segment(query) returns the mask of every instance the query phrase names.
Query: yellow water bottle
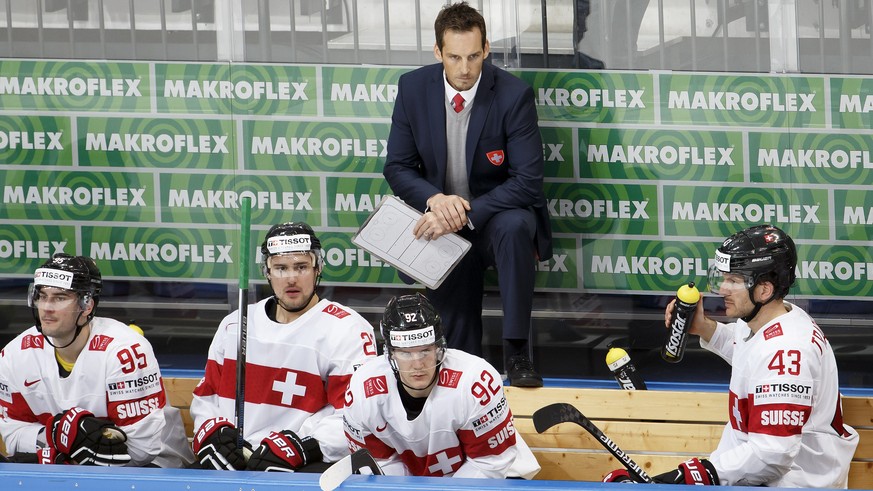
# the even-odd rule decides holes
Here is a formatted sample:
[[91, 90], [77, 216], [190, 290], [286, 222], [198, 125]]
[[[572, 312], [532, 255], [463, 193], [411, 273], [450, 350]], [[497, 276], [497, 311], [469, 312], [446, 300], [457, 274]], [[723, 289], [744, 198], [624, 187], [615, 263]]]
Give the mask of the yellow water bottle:
[[606, 362], [610, 370], [621, 387], [626, 390], [646, 390], [647, 388], [635, 366], [631, 361], [629, 355], [624, 349], [617, 347], [611, 347], [608, 352], [606, 358]]
[[687, 342], [688, 330], [693, 320], [701, 294], [693, 282], [678, 288], [676, 299], [669, 324], [669, 330], [667, 338], [661, 351], [661, 356], [666, 362], [677, 363], [682, 360]]

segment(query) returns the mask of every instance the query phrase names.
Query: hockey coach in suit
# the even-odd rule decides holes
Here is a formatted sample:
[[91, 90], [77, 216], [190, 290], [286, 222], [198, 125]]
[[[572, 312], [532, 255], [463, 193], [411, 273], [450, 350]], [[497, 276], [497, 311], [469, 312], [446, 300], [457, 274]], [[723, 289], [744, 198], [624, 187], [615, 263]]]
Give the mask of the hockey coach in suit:
[[447, 329], [448, 345], [480, 356], [482, 352], [482, 304], [484, 271], [491, 265], [496, 266], [503, 309], [503, 340], [505, 368], [513, 386], [541, 387], [542, 379], [531, 364], [530, 323], [536, 262], [552, 257], [550, 224], [543, 189], [543, 153], [533, 92], [526, 83], [486, 61], [490, 50], [483, 16], [464, 1], [443, 7], [435, 22], [436, 43], [433, 51], [439, 63], [423, 67], [401, 76], [392, 119], [384, 174], [395, 195], [424, 213], [413, 231], [417, 239], [430, 240], [455, 231], [472, 242], [473, 248], [438, 289], [426, 293], [439, 312]]

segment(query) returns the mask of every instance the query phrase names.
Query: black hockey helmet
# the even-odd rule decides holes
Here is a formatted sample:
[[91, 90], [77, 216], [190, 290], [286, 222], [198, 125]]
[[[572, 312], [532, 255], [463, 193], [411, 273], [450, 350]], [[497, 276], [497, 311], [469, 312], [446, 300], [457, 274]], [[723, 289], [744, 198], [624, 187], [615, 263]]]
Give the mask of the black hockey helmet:
[[[712, 269], [717, 278], [726, 273], [742, 275], [749, 278], [749, 288], [754, 287], [760, 280], [765, 279], [774, 283], [777, 297], [785, 297], [796, 278], [795, 270], [797, 263], [796, 247], [790, 236], [780, 229], [771, 225], [758, 225], [739, 232], [727, 238], [716, 251], [715, 263]], [[710, 284], [710, 289], [717, 292], [717, 288], [713, 289], [717, 285]]]
[[393, 297], [386, 306], [380, 325], [381, 334], [385, 343], [386, 351], [389, 355], [397, 348], [407, 348], [431, 345], [435, 345], [439, 349], [444, 349], [446, 345], [445, 337], [439, 314], [424, 295], [418, 293], [414, 294]]
[[101, 294], [103, 285], [102, 276], [94, 259], [86, 256], [79, 256], [84, 262], [88, 268], [92, 287], [92, 297], [95, 303], [95, 310]]
[[[742, 318], [747, 322], [755, 316], [763, 304], [778, 298], [784, 298], [795, 281], [797, 260], [796, 246], [790, 236], [780, 229], [771, 225], [759, 225], [748, 228], [729, 237], [716, 250], [714, 263], [709, 270], [709, 288], [711, 292], [718, 293], [725, 282], [725, 273], [742, 277], [744, 282], [741, 286], [747, 290], [751, 299], [756, 306], [752, 313]], [[754, 301], [753, 288], [764, 280], [774, 284], [774, 295], [764, 303]]]
[[93, 301], [93, 307], [87, 316], [84, 323], [76, 322], [76, 331], [72, 340], [66, 346], [55, 346], [61, 348], [71, 345], [78, 336], [84, 326], [93, 319], [96, 313], [96, 308], [102, 288], [102, 277], [96, 264], [92, 258], [85, 256], [74, 256], [64, 253], [56, 253], [34, 272], [34, 281], [31, 285], [27, 300], [38, 330], [42, 333], [42, 327], [38, 312], [38, 301], [41, 290], [45, 287], [54, 287], [75, 292], [78, 297], [78, 304], [80, 311], [86, 311], [89, 301]]
[[261, 246], [262, 264], [262, 272], [266, 278], [268, 271], [267, 261], [270, 256], [292, 253], [304, 253], [309, 252], [313, 253], [316, 260], [315, 268], [320, 271], [323, 266], [323, 252], [321, 244], [313, 229], [307, 224], [303, 222], [287, 222], [274, 225], [269, 229]]
[[42, 287], [55, 287], [76, 292], [83, 301], [90, 299], [97, 300], [102, 290], [102, 277], [94, 260], [85, 256], [74, 256], [64, 253], [56, 253], [35, 271], [33, 287], [28, 299], [29, 305], [34, 306], [36, 297]]

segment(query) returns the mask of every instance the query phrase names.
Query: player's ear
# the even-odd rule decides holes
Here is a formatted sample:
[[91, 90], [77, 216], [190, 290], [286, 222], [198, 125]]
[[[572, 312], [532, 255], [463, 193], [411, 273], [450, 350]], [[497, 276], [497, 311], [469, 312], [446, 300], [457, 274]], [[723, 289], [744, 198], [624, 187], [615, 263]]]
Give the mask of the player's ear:
[[437, 60], [441, 62], [443, 61], [442, 58], [441, 51], [438, 45], [435, 42], [433, 50], [434, 54], [434, 55]]
[[79, 298], [79, 303], [80, 309], [86, 316], [92, 313], [95, 307], [95, 303], [93, 297], [89, 294], [85, 294]]
[[771, 299], [775, 294], [775, 286], [772, 282], [768, 281], [760, 281], [756, 287], [760, 302], [765, 302]]

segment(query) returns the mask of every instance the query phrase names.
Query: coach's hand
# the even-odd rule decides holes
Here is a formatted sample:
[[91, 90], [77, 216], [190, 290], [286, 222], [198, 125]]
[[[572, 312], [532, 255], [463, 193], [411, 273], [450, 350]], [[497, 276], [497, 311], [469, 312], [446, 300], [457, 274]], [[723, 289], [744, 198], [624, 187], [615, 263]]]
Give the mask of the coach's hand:
[[711, 462], [706, 459], [701, 459], [693, 458], [679, 464], [676, 470], [667, 472], [654, 477], [653, 479], [656, 483], [667, 484], [708, 485], [719, 485], [719, 480], [717, 472]]
[[254, 451], [248, 462], [247, 469], [258, 471], [271, 471], [292, 472], [301, 468], [308, 464], [322, 461], [322, 455], [318, 442], [312, 437], [300, 437], [290, 430], [285, 430], [281, 432], [271, 432]]
[[197, 460], [203, 468], [221, 470], [244, 470], [248, 459], [251, 454], [251, 445], [245, 441], [242, 448], [237, 448], [239, 432], [226, 418], [212, 418], [203, 423], [195, 435], [193, 443], [193, 448]]
[[430, 210], [419, 219], [414, 227], [413, 232], [416, 239], [432, 240], [449, 233], [461, 230], [467, 223], [467, 212], [471, 210], [469, 201], [456, 195], [446, 195], [439, 193], [429, 198], [427, 203]]
[[53, 417], [46, 425], [46, 447], [41, 450], [40, 463], [77, 463], [83, 465], [120, 466], [127, 464], [131, 460], [126, 443], [127, 435], [110, 420], [94, 417], [93, 413], [78, 407], [74, 407]]

